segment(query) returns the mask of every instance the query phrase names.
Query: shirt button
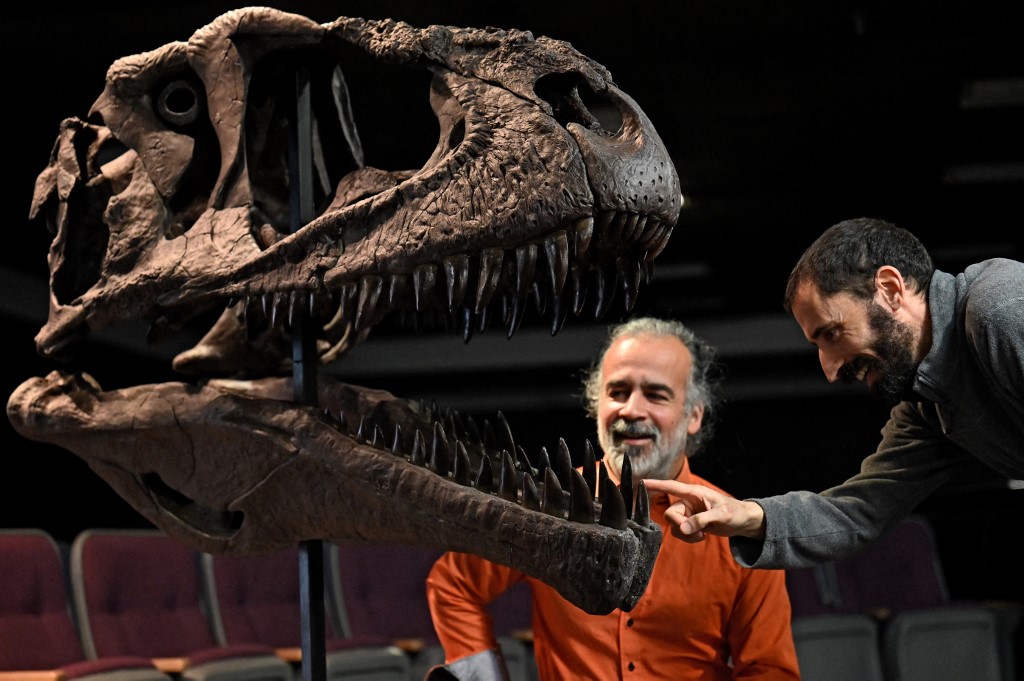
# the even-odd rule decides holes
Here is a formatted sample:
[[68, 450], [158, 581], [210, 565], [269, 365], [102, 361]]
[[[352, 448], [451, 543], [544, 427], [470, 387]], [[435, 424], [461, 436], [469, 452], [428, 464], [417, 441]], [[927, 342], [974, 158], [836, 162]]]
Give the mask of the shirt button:
[[629, 618], [626, 623], [627, 627], [632, 627], [634, 623], [634, 620], [631, 618]]
[[630, 671], [634, 671], [635, 667], [634, 663], [630, 662], [628, 665], [628, 670]]

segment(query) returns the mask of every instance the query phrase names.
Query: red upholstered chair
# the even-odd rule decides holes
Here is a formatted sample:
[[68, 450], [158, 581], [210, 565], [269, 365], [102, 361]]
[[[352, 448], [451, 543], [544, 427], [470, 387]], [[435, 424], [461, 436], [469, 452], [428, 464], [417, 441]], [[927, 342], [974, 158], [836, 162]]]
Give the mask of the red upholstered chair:
[[[444, 652], [434, 630], [426, 595], [426, 577], [442, 551], [409, 545], [352, 542], [339, 543], [333, 555], [332, 583], [335, 587], [334, 606], [338, 609], [339, 617], [353, 632], [389, 639], [407, 651], [412, 659], [412, 679], [423, 679], [430, 668], [444, 663]], [[521, 589], [513, 590], [490, 608], [495, 628], [512, 681], [530, 680], [531, 652], [521, 639], [528, 636], [529, 606], [524, 612], [522, 598], [529, 604], [529, 588], [524, 585]]]
[[64, 560], [54, 538], [40, 528], [0, 529], [0, 675], [0, 679], [96, 679], [99, 675], [117, 672], [117, 678], [126, 681], [168, 681], [170, 677], [160, 672], [147, 657], [114, 657], [98, 660], [87, 660], [77, 633], [68, 596]]
[[83, 646], [88, 657], [95, 658], [113, 655], [133, 655], [152, 658], [160, 668], [188, 681], [292, 681], [293, 669], [267, 646], [252, 644], [220, 646], [215, 638], [212, 626], [203, 608], [198, 552], [156, 530], [91, 529], [80, 533], [74, 540], [71, 550], [71, 584], [81, 628]]
[[[203, 554], [202, 561], [205, 595], [219, 641], [225, 644], [252, 642], [273, 646], [280, 657], [297, 666], [301, 664], [302, 616], [300, 601], [300, 570], [298, 545], [281, 551], [252, 556], [237, 556]], [[409, 681], [410, 663], [404, 652], [387, 641], [370, 637], [340, 636], [328, 616], [330, 610], [326, 607], [323, 625], [325, 654], [325, 676], [328, 681], [351, 679], [382, 681]], [[325, 551], [333, 550], [333, 545], [322, 541]]]

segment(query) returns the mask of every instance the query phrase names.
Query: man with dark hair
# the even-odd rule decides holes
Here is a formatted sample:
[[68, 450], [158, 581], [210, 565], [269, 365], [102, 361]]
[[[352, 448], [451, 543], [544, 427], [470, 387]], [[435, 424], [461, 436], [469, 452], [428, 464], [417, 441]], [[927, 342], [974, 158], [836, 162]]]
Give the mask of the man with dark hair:
[[743, 500], [727, 497], [710, 488], [665, 479], [644, 481], [649, 489], [668, 493], [677, 500], [668, 511], [675, 535], [694, 544], [711, 535], [730, 537], [734, 558], [746, 567], [789, 568], [824, 562], [863, 550], [935, 490], [977, 459], [1008, 478], [1024, 477], [1024, 263], [998, 257], [971, 265], [957, 276], [936, 270], [927, 251], [913, 234], [886, 221], [858, 218], [831, 226], [806, 250], [789, 276], [784, 303], [816, 350], [828, 381], [865, 381], [872, 392], [893, 406], [876, 451], [864, 460], [858, 475], [819, 494], [801, 490], [771, 497]]
[[[731, 557], [727, 540], [715, 538], [696, 548], [676, 542], [663, 542], [645, 593], [631, 612], [615, 610], [606, 615], [590, 615], [570, 604], [549, 586], [518, 571], [469, 554], [448, 552], [438, 560], [427, 579], [427, 593], [435, 628], [446, 652], [446, 672], [458, 679], [476, 681], [508, 678], [485, 606], [516, 582], [526, 581], [531, 589], [535, 659], [541, 680], [594, 679], [754, 680], [779, 681], [800, 679], [791, 628], [791, 610], [783, 571], [745, 571]], [[624, 461], [628, 457], [636, 488], [641, 477], [663, 477], [684, 482], [711, 484], [691, 473], [688, 461], [709, 433], [720, 377], [713, 350], [679, 322], [642, 317], [613, 328], [604, 350], [584, 383], [588, 414], [595, 419], [608, 478], [619, 485]], [[650, 496], [650, 517], [667, 533], [669, 525], [664, 515], [670, 503], [663, 493]]]

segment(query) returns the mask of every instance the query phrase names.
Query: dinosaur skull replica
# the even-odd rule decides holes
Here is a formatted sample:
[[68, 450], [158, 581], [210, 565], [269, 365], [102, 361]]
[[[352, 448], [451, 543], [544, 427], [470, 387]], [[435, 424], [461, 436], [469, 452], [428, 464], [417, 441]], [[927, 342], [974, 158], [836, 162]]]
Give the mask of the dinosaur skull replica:
[[[310, 539], [399, 542], [474, 553], [542, 579], [588, 613], [633, 608], [646, 586], [661, 539], [641, 484], [634, 500], [627, 466], [621, 491], [607, 477], [589, 446], [573, 463], [568, 448], [527, 457], [501, 416], [480, 426], [469, 417], [320, 377], [311, 393], [287, 373], [300, 364], [337, 363], [390, 313], [446, 316], [467, 341], [475, 330], [499, 323], [512, 337], [530, 298], [550, 316], [552, 334], [588, 304], [601, 316], [618, 290], [627, 311], [680, 214], [678, 174], [649, 120], [603, 68], [566, 43], [513, 30], [457, 28], [344, 18], [325, 24], [267, 8], [246, 8], [226, 13], [185, 41], [114, 62], [88, 120], [67, 119], [37, 184], [30, 217], [52, 230], [49, 319], [35, 339], [41, 355], [61, 359], [88, 332], [131, 319], [149, 320], [155, 333], [170, 332], [212, 310], [221, 317], [197, 345], [174, 358], [175, 371], [193, 380], [104, 390], [88, 375], [59, 371], [24, 382], [9, 399], [8, 416], [21, 435], [72, 450], [149, 521], [188, 545], [211, 553], [260, 553]], [[429, 99], [441, 130], [435, 151], [419, 171], [386, 171], [366, 166], [343, 69], [353, 53], [430, 73]], [[623, 122], [617, 131], [604, 131], [583, 102], [584, 93], [618, 110]], [[296, 339], [309, 354], [291, 354]]]

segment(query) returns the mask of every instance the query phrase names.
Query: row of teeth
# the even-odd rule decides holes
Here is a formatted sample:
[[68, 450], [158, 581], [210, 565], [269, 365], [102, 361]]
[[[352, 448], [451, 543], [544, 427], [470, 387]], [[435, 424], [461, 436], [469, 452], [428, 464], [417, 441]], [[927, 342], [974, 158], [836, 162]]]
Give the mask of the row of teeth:
[[[515, 444], [504, 416], [499, 411], [497, 434], [489, 421], [484, 421], [484, 435], [480, 434], [471, 417], [465, 422], [456, 412], [448, 412], [444, 421], [435, 420], [429, 437], [417, 429], [409, 438], [396, 424], [387, 438], [383, 427], [361, 416], [357, 427], [351, 428], [343, 411], [336, 414], [325, 411], [325, 415], [341, 430], [358, 442], [390, 453], [450, 481], [560, 519], [586, 524], [597, 524], [619, 530], [625, 529], [630, 518], [638, 525], [645, 526], [649, 523], [649, 503], [645, 487], [641, 481], [634, 504], [629, 457], [624, 457], [620, 485], [615, 485], [608, 477], [603, 461], [597, 460], [592, 446], [586, 442], [580, 473], [572, 464], [570, 451], [561, 439], [553, 460], [542, 446], [535, 465], [528, 459], [523, 448]], [[474, 471], [470, 462], [470, 448], [481, 461]]]
[[[475, 331], [484, 331], [496, 315], [500, 318], [510, 339], [521, 326], [528, 296], [533, 298], [539, 316], [549, 313], [551, 335], [558, 333], [570, 309], [578, 317], [583, 311], [589, 293], [594, 297], [594, 319], [600, 319], [607, 313], [617, 290], [621, 290], [623, 306], [627, 313], [633, 309], [641, 282], [650, 283], [654, 266], [647, 254], [660, 252], [672, 229], [647, 215], [606, 210], [595, 217], [583, 217], [548, 235], [539, 243], [530, 243], [506, 251], [499, 248], [485, 249], [477, 255], [460, 254], [444, 258], [439, 264], [422, 264], [410, 274], [363, 275], [358, 282], [346, 282], [333, 296], [320, 292], [277, 292], [247, 298], [243, 309], [247, 320], [255, 315], [275, 326], [293, 327], [302, 314], [323, 321], [321, 336], [333, 343], [372, 326], [409, 298], [410, 288], [415, 312], [431, 316], [438, 306], [429, 302], [434, 297], [447, 312], [447, 318], [467, 342]], [[624, 243], [637, 255], [617, 258], [614, 263], [587, 263], [587, 252], [595, 236], [605, 243]]]

